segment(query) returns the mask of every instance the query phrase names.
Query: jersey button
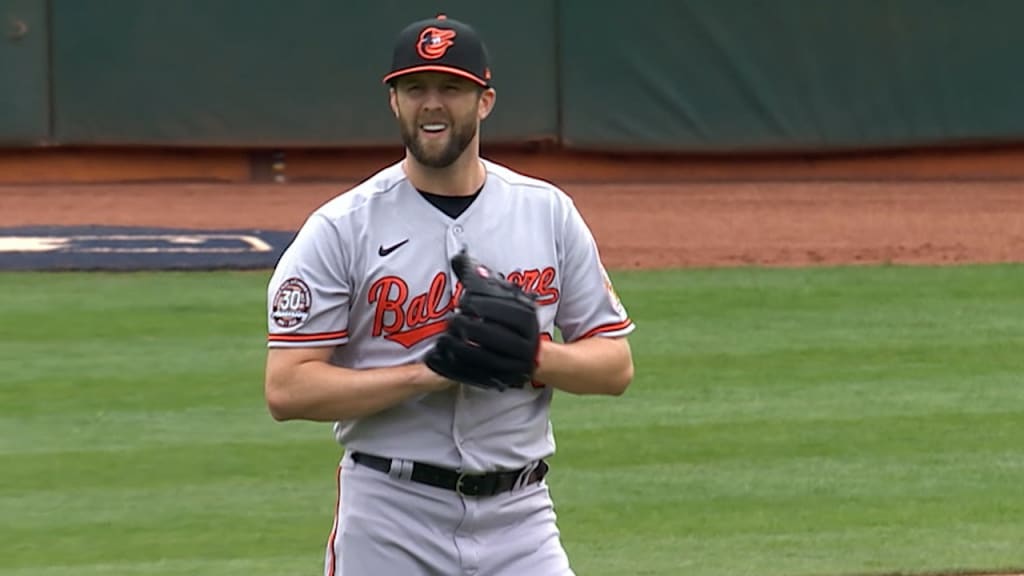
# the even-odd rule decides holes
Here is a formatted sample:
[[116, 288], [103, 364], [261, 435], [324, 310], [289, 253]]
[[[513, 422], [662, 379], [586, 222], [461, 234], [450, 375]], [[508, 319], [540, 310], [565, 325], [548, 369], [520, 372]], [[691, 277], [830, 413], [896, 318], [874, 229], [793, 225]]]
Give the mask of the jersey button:
[[453, 230], [454, 234], [458, 235], [462, 234], [463, 230], [463, 228], [461, 225], [457, 225], [453, 227]]

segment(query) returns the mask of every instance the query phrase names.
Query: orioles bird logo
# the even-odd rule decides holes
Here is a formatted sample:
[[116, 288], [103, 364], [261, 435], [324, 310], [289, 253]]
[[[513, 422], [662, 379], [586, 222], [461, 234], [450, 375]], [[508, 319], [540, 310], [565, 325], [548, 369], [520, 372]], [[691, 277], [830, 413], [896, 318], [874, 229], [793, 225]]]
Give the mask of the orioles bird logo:
[[456, 35], [455, 31], [450, 29], [442, 29], [435, 27], [428, 27], [421, 32], [416, 48], [419, 55], [423, 58], [429, 60], [435, 60], [443, 57], [450, 47], [454, 44], [453, 39]]

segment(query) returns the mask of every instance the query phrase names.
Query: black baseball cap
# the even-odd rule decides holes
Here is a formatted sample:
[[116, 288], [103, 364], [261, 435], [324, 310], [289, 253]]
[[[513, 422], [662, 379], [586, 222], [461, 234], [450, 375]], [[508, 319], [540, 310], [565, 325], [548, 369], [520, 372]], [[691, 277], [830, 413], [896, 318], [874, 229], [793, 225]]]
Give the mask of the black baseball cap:
[[468, 79], [484, 87], [489, 87], [491, 78], [486, 47], [471, 26], [441, 14], [434, 18], [415, 22], [409, 25], [399, 33], [394, 47], [391, 70], [382, 80], [385, 84], [403, 75], [431, 71], [448, 73]]

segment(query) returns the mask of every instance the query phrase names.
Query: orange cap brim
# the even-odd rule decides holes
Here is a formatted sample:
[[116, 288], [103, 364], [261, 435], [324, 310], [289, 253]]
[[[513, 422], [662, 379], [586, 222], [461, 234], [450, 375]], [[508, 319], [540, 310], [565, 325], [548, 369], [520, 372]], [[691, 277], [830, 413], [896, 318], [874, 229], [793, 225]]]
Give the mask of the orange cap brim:
[[446, 73], [468, 79], [484, 87], [488, 87], [488, 82], [467, 71], [461, 69], [443, 65], [422, 65], [403, 69], [392, 72], [383, 78], [383, 83], [388, 83], [395, 78], [406, 75], [421, 72], [439, 72]]

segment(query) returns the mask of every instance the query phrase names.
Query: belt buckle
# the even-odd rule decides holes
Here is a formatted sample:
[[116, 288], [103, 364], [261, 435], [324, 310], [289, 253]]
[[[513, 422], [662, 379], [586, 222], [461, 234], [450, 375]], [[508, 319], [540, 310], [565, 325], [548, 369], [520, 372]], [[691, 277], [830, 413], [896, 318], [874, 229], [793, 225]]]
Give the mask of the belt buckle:
[[463, 490], [463, 485], [468, 473], [464, 472], [460, 472], [458, 476], [456, 481], [455, 488], [456, 493], [462, 496], [467, 496]]

